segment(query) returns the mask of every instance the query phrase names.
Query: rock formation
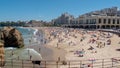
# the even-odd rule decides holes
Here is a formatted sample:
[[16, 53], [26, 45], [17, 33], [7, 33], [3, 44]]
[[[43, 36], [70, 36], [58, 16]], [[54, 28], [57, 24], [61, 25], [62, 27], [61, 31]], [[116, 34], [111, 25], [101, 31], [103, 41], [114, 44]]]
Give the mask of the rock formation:
[[4, 41], [4, 47], [15, 47], [20, 48], [24, 46], [24, 42], [22, 36], [22, 34], [16, 29], [12, 27], [5, 27], [0, 30], [1, 37], [0, 38], [3, 43]]
[[[4, 45], [3, 41], [1, 39], [0, 42], [0, 67], [4, 66], [5, 62], [4, 55], [5, 57]], [[1, 35], [1, 34], [0, 33], [0, 35]]]

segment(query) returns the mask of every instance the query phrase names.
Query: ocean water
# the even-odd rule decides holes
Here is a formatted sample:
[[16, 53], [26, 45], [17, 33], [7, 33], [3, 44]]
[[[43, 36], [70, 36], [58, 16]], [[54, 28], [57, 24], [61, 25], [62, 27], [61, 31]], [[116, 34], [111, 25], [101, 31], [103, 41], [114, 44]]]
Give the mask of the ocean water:
[[26, 46], [29, 45], [39, 45], [37, 44], [42, 45], [47, 41], [44, 37], [44, 33], [40, 30], [39, 31], [36, 29], [26, 28], [20, 27], [15, 28], [18, 29], [22, 34], [23, 40], [24, 38], [24, 43]]
[[24, 44], [27, 45], [31, 45], [35, 43], [36, 42], [35, 37], [35, 33], [36, 31], [35, 30], [28, 28], [19, 27], [15, 28], [18, 29], [21, 33], [24, 40]]

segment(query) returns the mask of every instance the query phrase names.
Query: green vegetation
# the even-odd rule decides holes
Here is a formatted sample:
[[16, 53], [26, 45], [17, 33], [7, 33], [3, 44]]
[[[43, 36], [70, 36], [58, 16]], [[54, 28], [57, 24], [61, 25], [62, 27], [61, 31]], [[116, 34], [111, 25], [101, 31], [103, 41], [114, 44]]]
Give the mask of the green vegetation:
[[27, 22], [25, 21], [20, 21], [14, 22], [16, 21], [10, 21], [0, 22], [0, 27], [9, 26], [17, 26], [30, 27], [55, 27], [53, 26], [57, 27], [55, 26], [59, 27], [61, 25], [59, 24], [54, 24], [51, 22], [42, 21], [41, 19], [41, 21], [32, 20], [28, 21]]
[[20, 21], [16, 22], [12, 21], [7, 21], [5, 22], [0, 22], [0, 26], [2, 27], [7, 26], [25, 26], [27, 24], [24, 22]]

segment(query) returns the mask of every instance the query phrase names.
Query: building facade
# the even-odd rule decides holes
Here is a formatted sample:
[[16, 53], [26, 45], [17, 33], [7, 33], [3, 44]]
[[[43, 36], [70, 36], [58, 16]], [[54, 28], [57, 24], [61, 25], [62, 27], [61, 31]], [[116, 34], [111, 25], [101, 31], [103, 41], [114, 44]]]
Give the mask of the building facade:
[[119, 29], [120, 27], [120, 9], [119, 11], [117, 7], [113, 7], [111, 8], [106, 8], [101, 10], [88, 13], [81, 15], [77, 18], [75, 18], [72, 16], [67, 14], [63, 14], [58, 18], [54, 20], [54, 23], [57, 24], [62, 24], [63, 27], [67, 27], [80, 28], [84, 28], [99, 29]]
[[71, 15], [67, 13], [63, 13], [61, 16], [53, 20], [52, 21], [54, 25], [61, 25], [73, 23], [75, 22], [74, 19], [75, 21], [74, 16]]
[[74, 23], [67, 24], [63, 24], [64, 27], [68, 27], [79, 28], [84, 28], [99, 29], [119, 29], [120, 27], [120, 11], [117, 7], [113, 7], [111, 8], [106, 8], [101, 10], [88, 13], [82, 15], [77, 18], [76, 18]]
[[77, 18], [75, 23], [72, 23], [68, 25], [68, 24], [62, 26], [68, 27], [79, 28], [86, 28], [99, 29], [119, 29], [120, 27], [120, 17], [116, 16], [91, 16], [89, 17], [81, 17]]

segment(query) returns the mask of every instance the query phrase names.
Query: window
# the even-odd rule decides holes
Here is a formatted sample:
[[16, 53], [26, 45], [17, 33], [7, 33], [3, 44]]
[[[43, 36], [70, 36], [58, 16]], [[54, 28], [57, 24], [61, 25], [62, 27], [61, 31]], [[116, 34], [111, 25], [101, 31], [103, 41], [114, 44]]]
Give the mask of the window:
[[[70, 23], [73, 23], [72, 19], [71, 21], [70, 19]], [[77, 24], [77, 23], [76, 22], [76, 24]]]
[[108, 19], [108, 24], [112, 23], [111, 22], [111, 19]]
[[92, 24], [95, 24], [96, 23], [96, 19], [92, 19]]
[[101, 19], [99, 19], [99, 23], [101, 23]]
[[90, 23], [89, 22], [88, 18], [86, 21], [86, 24]]
[[117, 24], [119, 24], [119, 19], [117, 19]]
[[115, 24], [115, 19], [113, 19], [113, 24]]
[[83, 20], [79, 20], [79, 24], [83, 24]]
[[90, 24], [92, 24], [92, 19], [90, 19]]
[[78, 21], [75, 21], [75, 23], [79, 24]]
[[103, 23], [106, 24], [106, 19], [105, 20], [104, 18]]

